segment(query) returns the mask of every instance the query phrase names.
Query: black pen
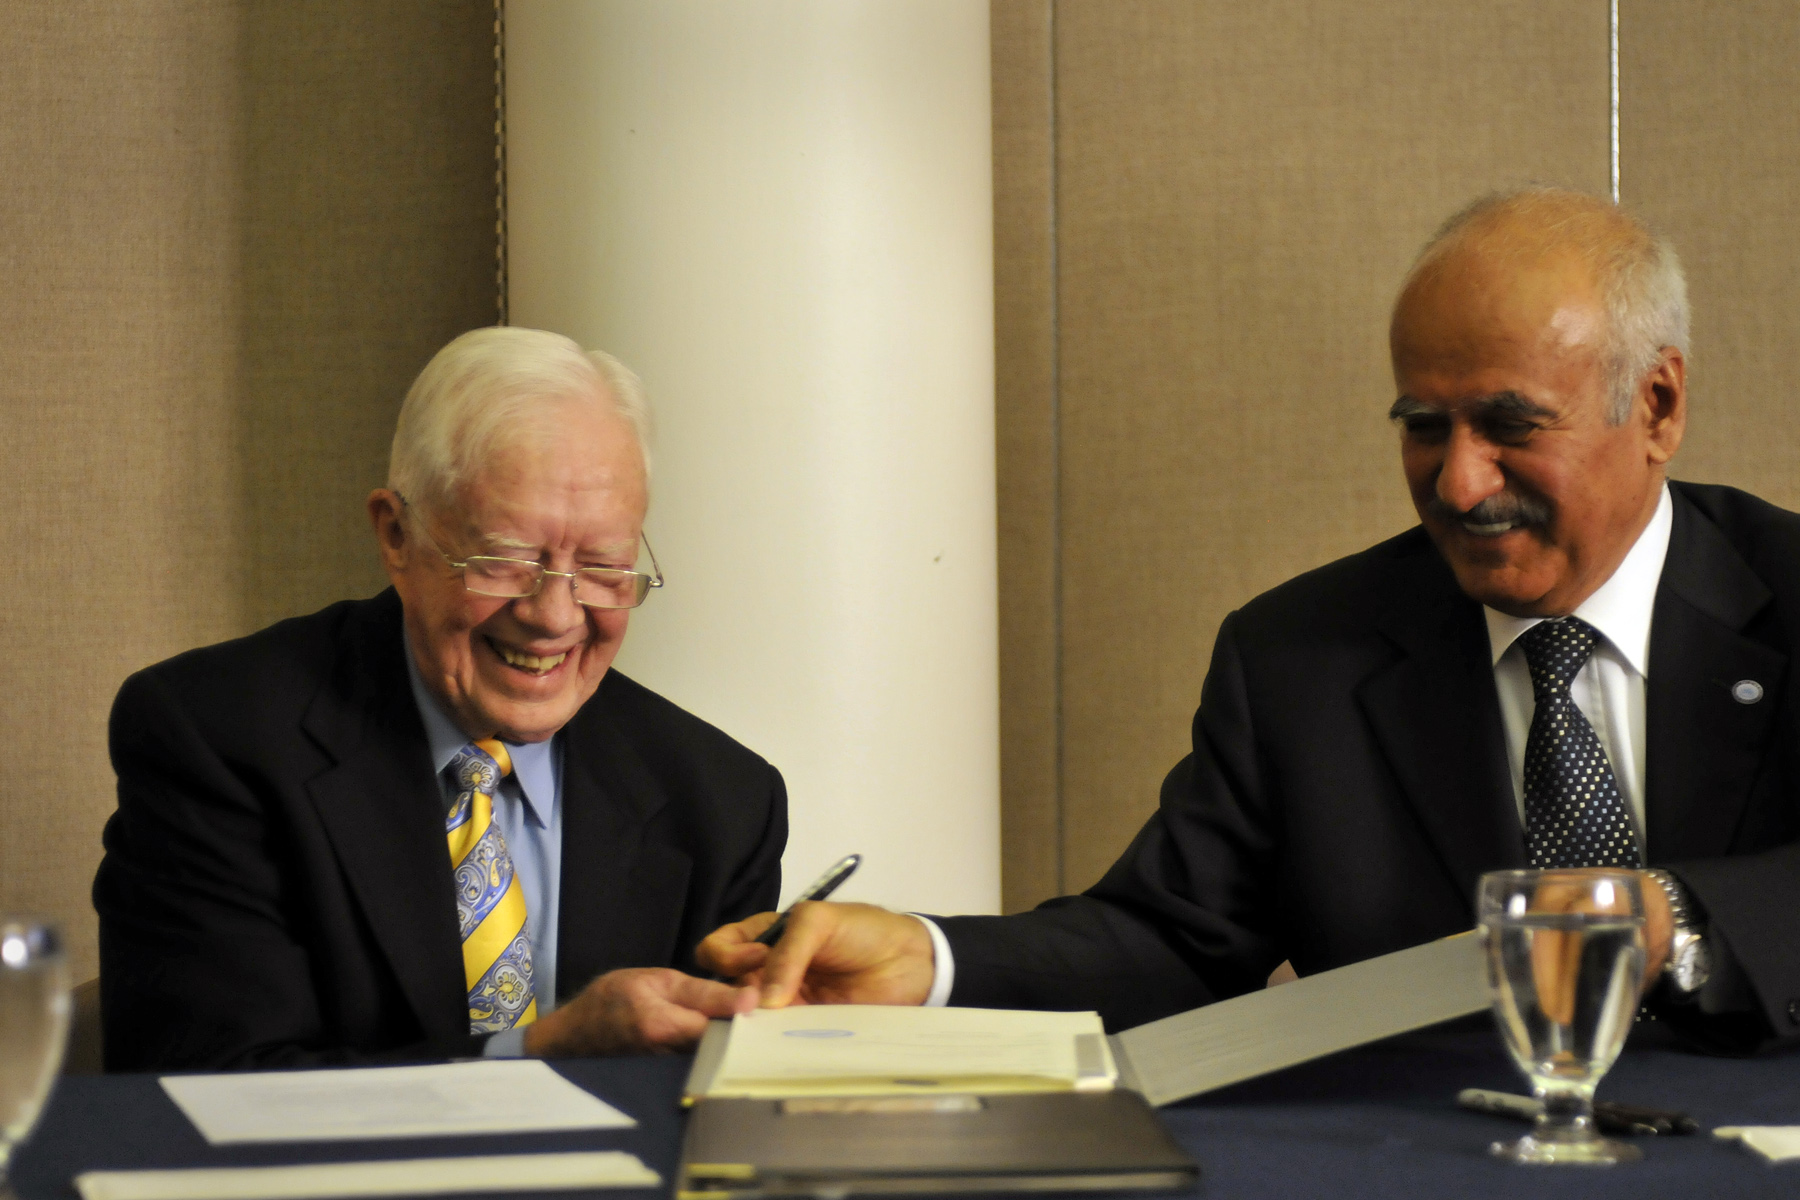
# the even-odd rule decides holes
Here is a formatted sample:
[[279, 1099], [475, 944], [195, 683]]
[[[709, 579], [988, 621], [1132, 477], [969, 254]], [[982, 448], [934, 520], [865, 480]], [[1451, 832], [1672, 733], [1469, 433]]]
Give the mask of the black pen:
[[822, 900], [830, 895], [853, 874], [860, 864], [861, 854], [850, 854], [839, 861], [796, 897], [793, 903], [779, 915], [777, 920], [755, 940], [759, 945], [772, 946], [777, 942], [784, 932], [793, 907], [803, 901]]
[[[1697, 1131], [1698, 1123], [1684, 1112], [1645, 1108], [1603, 1101], [1593, 1103], [1595, 1125], [1601, 1132], [1626, 1135], [1687, 1135]], [[1542, 1103], [1532, 1098], [1484, 1089], [1468, 1088], [1458, 1094], [1458, 1105], [1468, 1109], [1530, 1121], [1542, 1113]]]

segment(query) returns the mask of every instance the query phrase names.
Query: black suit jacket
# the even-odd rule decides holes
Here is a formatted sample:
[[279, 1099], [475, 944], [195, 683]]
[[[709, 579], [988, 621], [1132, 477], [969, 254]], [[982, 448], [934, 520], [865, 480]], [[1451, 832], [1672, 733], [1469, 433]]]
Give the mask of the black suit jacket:
[[[371, 600], [341, 603], [239, 640], [187, 653], [130, 677], [115, 703], [110, 734], [120, 805], [105, 831], [106, 854], [95, 881], [107, 1066], [116, 1070], [266, 1066], [479, 1053], [470, 1034], [442, 797], [405, 668], [399, 599], [391, 590]], [[663, 965], [693, 970], [692, 949], [713, 927], [775, 906], [786, 830], [785, 790], [776, 769], [720, 732], [614, 671], [564, 729], [563, 850], [558, 937], [558, 989], [565, 997], [614, 967]]]
[[[1165, 779], [1159, 809], [1096, 887], [1017, 916], [945, 920], [956, 964], [954, 1004], [1098, 1009], [1115, 1030], [1254, 989], [1284, 957], [1305, 975], [1470, 929], [1478, 875], [1526, 863], [1482, 609], [1465, 595], [1421, 528], [1296, 579], [1259, 597], [1223, 622], [1193, 728], [1193, 751]], [[1655, 601], [1647, 682], [1646, 836], [1649, 864], [1669, 867], [1695, 894], [1756, 992], [1761, 1014], [1700, 1020], [1691, 1009], [1671, 1016], [1735, 1045], [1800, 1035], [1800, 700], [1789, 683], [1789, 658], [1800, 629], [1800, 517], [1732, 489], [1675, 483], [1672, 541]], [[1740, 704], [1730, 690], [1741, 679], [1762, 684], [1760, 702]]]

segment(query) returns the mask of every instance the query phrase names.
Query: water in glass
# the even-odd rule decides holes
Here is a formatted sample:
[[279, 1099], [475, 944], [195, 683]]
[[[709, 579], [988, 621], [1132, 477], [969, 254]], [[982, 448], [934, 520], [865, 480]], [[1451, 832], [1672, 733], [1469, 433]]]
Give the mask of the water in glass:
[[1483, 878], [1481, 918], [1493, 1008], [1505, 1044], [1545, 1109], [1533, 1132], [1516, 1143], [1496, 1143], [1494, 1153], [1526, 1162], [1607, 1164], [1641, 1157], [1636, 1146], [1600, 1138], [1592, 1127], [1593, 1090], [1620, 1053], [1635, 1016], [1646, 961], [1640, 884], [1628, 871], [1499, 872]]
[[4, 1187], [12, 1151], [31, 1131], [58, 1072], [67, 1035], [70, 1010], [69, 985], [61, 941], [53, 925], [27, 919], [0, 917], [0, 1188]]

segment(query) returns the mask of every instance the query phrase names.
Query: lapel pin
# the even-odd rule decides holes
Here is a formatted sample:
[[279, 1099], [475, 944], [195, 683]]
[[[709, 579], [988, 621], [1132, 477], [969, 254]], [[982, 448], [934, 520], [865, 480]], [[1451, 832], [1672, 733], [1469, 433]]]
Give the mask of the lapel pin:
[[1764, 688], [1760, 683], [1754, 680], [1740, 680], [1731, 687], [1731, 695], [1739, 704], [1748, 705], [1754, 704], [1761, 700], [1764, 694]]

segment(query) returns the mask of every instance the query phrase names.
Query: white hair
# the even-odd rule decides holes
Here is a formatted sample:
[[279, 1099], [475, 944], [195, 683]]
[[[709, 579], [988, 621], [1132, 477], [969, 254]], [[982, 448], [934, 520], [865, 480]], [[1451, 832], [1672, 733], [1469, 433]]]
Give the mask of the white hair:
[[516, 327], [488, 327], [464, 333], [438, 351], [415, 379], [402, 405], [391, 447], [387, 485], [415, 504], [437, 510], [451, 503], [484, 461], [520, 432], [532, 410], [571, 402], [604, 404], [626, 421], [643, 458], [646, 479], [649, 473], [649, 411], [640, 379], [619, 360], [603, 352], [586, 350], [561, 334]]
[[1498, 234], [1502, 252], [1522, 258], [1561, 252], [1575, 252], [1588, 263], [1608, 317], [1604, 368], [1609, 397], [1608, 421], [1616, 425], [1626, 421], [1641, 378], [1657, 363], [1665, 346], [1688, 353], [1690, 324], [1686, 279], [1675, 249], [1641, 221], [1609, 201], [1571, 189], [1534, 185], [1483, 195], [1448, 219], [1421, 251], [1402, 286], [1401, 295], [1465, 239], [1491, 233]]

